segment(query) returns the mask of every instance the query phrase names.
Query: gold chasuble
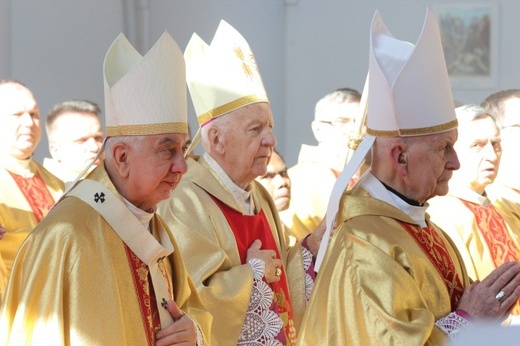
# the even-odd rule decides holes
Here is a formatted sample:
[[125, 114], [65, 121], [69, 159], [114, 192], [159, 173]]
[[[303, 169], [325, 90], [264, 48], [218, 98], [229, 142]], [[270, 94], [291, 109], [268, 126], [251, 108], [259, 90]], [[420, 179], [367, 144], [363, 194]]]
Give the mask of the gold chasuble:
[[[233, 229], [225, 215], [230, 216], [233, 210], [241, 213], [240, 209], [231, 194], [203, 157], [195, 159], [187, 158], [188, 170], [169, 200], [160, 203], [158, 211], [175, 234], [188, 270], [196, 286], [207, 309], [213, 316], [212, 331], [212, 345], [237, 345], [247, 315], [251, 297], [253, 288], [254, 274], [251, 265], [243, 262], [245, 245], [238, 244]], [[253, 182], [251, 198], [255, 207], [255, 215], [262, 211], [272, 233], [272, 239], [283, 262], [289, 290], [289, 298], [282, 287], [277, 298], [282, 318], [287, 320], [287, 309], [282, 306], [284, 302], [281, 293], [290, 299], [295, 328], [298, 330], [306, 303], [305, 290], [305, 276], [301, 251], [299, 244], [289, 249], [288, 243], [274, 204], [267, 191], [257, 181]], [[289, 342], [294, 336], [290, 335]], [[237, 228], [237, 232], [244, 231]], [[251, 333], [258, 332], [251, 329]]]
[[[16, 257], [0, 316], [0, 345], [67, 345], [74, 344], [97, 345], [154, 345], [156, 331], [161, 328], [158, 309], [164, 309], [155, 302], [154, 288], [148, 268], [96, 210], [78, 197], [68, 196], [57, 204], [27, 238]], [[161, 218], [154, 214], [149, 224], [153, 237], [162, 244], [171, 243], [174, 252], [160, 260], [159, 267], [160, 275], [166, 282], [167, 295], [196, 322], [204, 335], [208, 336], [211, 317], [205, 310], [192, 282], [189, 278], [175, 240]], [[87, 178], [99, 183], [121, 199], [106, 173], [104, 165], [99, 165]], [[97, 203], [111, 203], [104, 194], [92, 192], [92, 198]]]
[[0, 224], [8, 231], [0, 243], [0, 254], [4, 261], [8, 275], [11, 270], [15, 256], [20, 246], [32, 229], [39, 223], [62, 194], [64, 186], [62, 182], [39, 164], [31, 159], [27, 160], [18, 160], [3, 157], [0, 169]]
[[426, 218], [427, 227], [423, 227], [396, 206], [389, 194], [381, 184], [375, 190], [371, 184], [364, 186], [363, 180], [343, 195], [337, 217], [338, 227], [331, 241], [317, 278], [301, 329], [299, 345], [440, 345], [448, 343], [447, 335], [435, 325], [436, 321], [445, 317], [456, 309], [455, 305], [464, 287], [468, 285], [469, 281], [457, 250], [446, 235]]
[[[432, 199], [431, 204], [428, 210], [434, 222], [441, 226], [452, 239], [461, 254], [469, 276], [474, 280], [481, 280], [488, 276], [494, 269], [509, 261], [520, 261], [520, 249], [518, 241], [515, 235], [506, 223], [503, 217], [487, 198], [469, 189], [463, 189], [450, 186], [450, 191], [449, 195]], [[520, 306], [518, 302], [511, 315], [520, 315]]]
[[501, 214], [520, 244], [520, 187], [518, 182], [510, 184], [506, 181], [499, 181], [495, 180], [495, 182], [487, 187], [486, 186], [486, 191], [491, 202], [498, 210]]

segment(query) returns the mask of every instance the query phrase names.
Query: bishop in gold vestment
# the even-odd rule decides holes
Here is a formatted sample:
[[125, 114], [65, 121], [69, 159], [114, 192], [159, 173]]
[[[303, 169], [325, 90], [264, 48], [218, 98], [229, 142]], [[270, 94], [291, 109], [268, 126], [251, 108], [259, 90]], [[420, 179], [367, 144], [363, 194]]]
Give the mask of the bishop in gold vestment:
[[[0, 345], [42, 344], [57, 345], [79, 344], [100, 345], [141, 345], [152, 344], [150, 337], [155, 331], [151, 326], [152, 311], [149, 283], [146, 266], [139, 262], [121, 239], [99, 213], [87, 204], [75, 197], [67, 197], [58, 204], [32, 233], [23, 245], [15, 262], [0, 320]], [[172, 283], [172, 297], [180, 308], [198, 322], [202, 331], [208, 331], [211, 318], [207, 313], [187, 273], [179, 250], [174, 239], [161, 218], [156, 215], [151, 220], [152, 234], [158, 239], [165, 234], [174, 247], [173, 254], [165, 259], [168, 276]], [[88, 178], [99, 182], [118, 195], [102, 164]]]
[[341, 209], [338, 215], [339, 224], [317, 278], [300, 336], [302, 345], [336, 344], [351, 345], [439, 345], [447, 342], [447, 335], [435, 325], [436, 321], [445, 317], [456, 308], [452, 305], [469, 281], [459, 255], [449, 238], [433, 224], [428, 223], [433, 229], [431, 241], [444, 257], [437, 260], [444, 261], [449, 258], [450, 265], [442, 270], [452, 272], [451, 280], [444, 279], [437, 267], [404, 225], [421, 230], [420, 224], [406, 213], [413, 209], [418, 218], [426, 216], [423, 208], [400, 208], [380, 182], [369, 173], [351, 191], [344, 195]]
[[[176, 237], [188, 270], [208, 311], [213, 315], [212, 340], [215, 345], [236, 344], [243, 328], [254, 289], [253, 281], [254, 277], [250, 265], [242, 263], [234, 233], [225, 215], [213, 199], [217, 199], [229, 207], [240, 212], [240, 208], [229, 191], [208, 165], [203, 156], [196, 160], [188, 158], [188, 171], [170, 199], [159, 204], [159, 213], [165, 220], [170, 228], [175, 229]], [[275, 206], [265, 189], [258, 182], [253, 181], [251, 198], [255, 207], [255, 214], [262, 210], [265, 215], [283, 261], [289, 285], [295, 327], [298, 328], [306, 305], [306, 292], [309, 296], [313, 280], [306, 278], [300, 243], [290, 249]], [[313, 256], [305, 260], [307, 269]]]

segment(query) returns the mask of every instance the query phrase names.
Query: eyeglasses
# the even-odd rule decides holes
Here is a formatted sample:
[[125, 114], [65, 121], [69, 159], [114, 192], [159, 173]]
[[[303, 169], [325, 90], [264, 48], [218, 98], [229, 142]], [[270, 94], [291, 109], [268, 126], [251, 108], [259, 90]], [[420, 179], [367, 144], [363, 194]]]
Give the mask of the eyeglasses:
[[350, 126], [354, 123], [353, 122], [351, 119], [345, 118], [337, 118], [332, 121], [320, 121], [321, 123], [328, 124], [334, 127], [345, 127]]

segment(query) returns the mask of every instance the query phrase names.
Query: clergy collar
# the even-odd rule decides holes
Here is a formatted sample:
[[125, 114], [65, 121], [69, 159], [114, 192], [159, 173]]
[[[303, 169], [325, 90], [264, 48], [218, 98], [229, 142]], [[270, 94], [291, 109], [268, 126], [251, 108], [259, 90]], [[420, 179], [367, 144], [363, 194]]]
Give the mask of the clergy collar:
[[417, 201], [416, 201], [405, 196], [391, 187], [386, 184], [382, 182], [381, 182], [387, 190], [388, 190], [392, 193], [397, 196], [408, 204], [413, 206], [420, 207], [423, 205]]
[[423, 206], [418, 206], [410, 204], [400, 196], [390, 190], [387, 189], [384, 184], [368, 171], [367, 171], [358, 183], [370, 192], [373, 197], [381, 200], [397, 208], [406, 214], [422, 227], [427, 227], [426, 218], [426, 210], [428, 206], [427, 202]]
[[252, 184], [249, 185], [246, 190], [243, 189], [236, 185], [218, 163], [218, 162], [211, 157], [206, 151], [203, 155], [204, 160], [207, 162], [210, 167], [221, 180], [229, 191], [240, 208], [242, 213], [246, 215], [254, 215], [254, 205], [252, 197], [251, 199], [252, 189]]
[[143, 210], [137, 207], [130, 202], [122, 196], [124, 202], [127, 207], [143, 226], [149, 231], [150, 231], [150, 222], [153, 217], [154, 213], [154, 212], [151, 213]]
[[7, 170], [13, 173], [21, 176], [24, 178], [29, 178], [33, 177], [35, 173], [32, 167], [31, 168], [32, 157], [25, 159], [21, 160], [8, 155], [6, 155], [0, 159], [2, 162], [2, 166]]
[[487, 194], [484, 190], [484, 194], [480, 194], [476, 192], [468, 187], [457, 184], [449, 184], [449, 195], [453, 196], [466, 201], [483, 206], [487, 206], [491, 203], [487, 196]]

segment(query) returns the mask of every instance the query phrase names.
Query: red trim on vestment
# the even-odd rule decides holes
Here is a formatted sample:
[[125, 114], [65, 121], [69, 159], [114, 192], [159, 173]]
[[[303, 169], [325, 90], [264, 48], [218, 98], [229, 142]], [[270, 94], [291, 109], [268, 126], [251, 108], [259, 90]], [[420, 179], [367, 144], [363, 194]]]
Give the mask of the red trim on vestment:
[[459, 275], [457, 273], [454, 263], [444, 242], [439, 234], [431, 225], [423, 228], [403, 222], [399, 222], [403, 227], [413, 238], [427, 256], [445, 282], [450, 297], [451, 305], [451, 311], [455, 310], [464, 291], [464, 287]]
[[[478, 230], [484, 239], [487, 245], [496, 268], [507, 262], [511, 261], [520, 262], [520, 251], [516, 242], [512, 239], [508, 233], [506, 224], [502, 216], [493, 205], [484, 206], [462, 200], [463, 204], [475, 215]], [[511, 314], [516, 315], [520, 315], [520, 304], [518, 301]]]
[[160, 320], [151, 278], [149, 274], [148, 266], [138, 258], [126, 244], [124, 246], [130, 267], [135, 288], [141, 313], [141, 317], [146, 336], [148, 341], [148, 345], [152, 346], [155, 345], [155, 333], [161, 329]]
[[[223, 213], [228, 223], [234, 234], [242, 265], [246, 263], [247, 250], [257, 238], [262, 242], [261, 250], [274, 250], [276, 253], [276, 258], [280, 259], [280, 253], [269, 224], [263, 210], [256, 215], [245, 215], [235, 210], [213, 196], [212, 197]], [[294, 325], [289, 291], [286, 276], [285, 269], [282, 265], [282, 274], [279, 282], [268, 284], [274, 292], [277, 313], [281, 318], [284, 323], [284, 329], [287, 345], [295, 344], [297, 336], [291, 332], [291, 325]]]
[[8, 171], [14, 180], [29, 204], [38, 223], [39, 223], [52, 207], [55, 202], [45, 183], [37, 170], [36, 174], [33, 177], [25, 178], [12, 172]]

